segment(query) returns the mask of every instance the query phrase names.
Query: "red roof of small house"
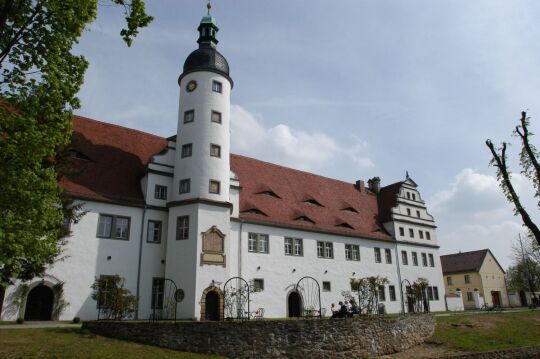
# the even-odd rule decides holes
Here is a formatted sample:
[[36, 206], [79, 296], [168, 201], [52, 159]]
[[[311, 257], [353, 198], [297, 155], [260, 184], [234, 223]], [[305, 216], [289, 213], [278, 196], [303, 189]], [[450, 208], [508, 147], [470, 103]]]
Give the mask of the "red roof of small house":
[[[441, 263], [443, 274], [447, 274], [469, 272], [479, 272], [481, 267], [488, 252], [491, 253], [489, 249], [484, 249], [475, 251], [463, 252], [440, 256]], [[495, 261], [500, 268], [504, 273], [504, 271], [492, 253], [492, 255]]]
[[[392, 240], [391, 236], [384, 231], [378, 219], [379, 207], [376, 196], [365, 188], [358, 190], [353, 184], [277, 165], [243, 156], [231, 154], [231, 168], [239, 177], [241, 189], [240, 196], [240, 218], [252, 222], [283, 227], [383, 240]], [[168, 139], [139, 131], [78, 116], [74, 116], [72, 149], [78, 156], [82, 168], [78, 173], [62, 179], [61, 184], [67, 194], [74, 197], [109, 202], [142, 205], [144, 201], [140, 180], [151, 157], [165, 149]]]

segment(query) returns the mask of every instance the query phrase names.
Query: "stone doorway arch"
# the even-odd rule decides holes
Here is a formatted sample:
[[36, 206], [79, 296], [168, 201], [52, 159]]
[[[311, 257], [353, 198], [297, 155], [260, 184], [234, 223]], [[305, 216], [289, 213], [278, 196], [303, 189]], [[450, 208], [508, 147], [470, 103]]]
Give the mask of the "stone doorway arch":
[[301, 317], [302, 315], [302, 298], [300, 294], [296, 291], [291, 291], [288, 296], [287, 300], [288, 308], [288, 317]]
[[25, 309], [24, 320], [29, 321], [47, 321], [52, 319], [53, 307], [55, 296], [53, 289], [43, 284], [39, 284], [30, 290], [27, 296]]
[[222, 321], [224, 318], [224, 297], [222, 292], [219, 287], [214, 286], [210, 286], [203, 291], [200, 303], [201, 305], [201, 310], [200, 321]]

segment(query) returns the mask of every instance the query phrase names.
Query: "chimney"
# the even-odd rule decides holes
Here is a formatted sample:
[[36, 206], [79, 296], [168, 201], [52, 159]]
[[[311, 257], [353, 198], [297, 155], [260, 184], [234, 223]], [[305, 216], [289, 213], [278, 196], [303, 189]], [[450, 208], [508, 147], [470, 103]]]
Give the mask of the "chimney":
[[355, 183], [355, 188], [360, 192], [364, 192], [365, 184], [363, 180], [357, 180]]
[[368, 183], [369, 189], [376, 194], [378, 194], [380, 191], [380, 178], [378, 177], [374, 177], [370, 179], [369, 178]]

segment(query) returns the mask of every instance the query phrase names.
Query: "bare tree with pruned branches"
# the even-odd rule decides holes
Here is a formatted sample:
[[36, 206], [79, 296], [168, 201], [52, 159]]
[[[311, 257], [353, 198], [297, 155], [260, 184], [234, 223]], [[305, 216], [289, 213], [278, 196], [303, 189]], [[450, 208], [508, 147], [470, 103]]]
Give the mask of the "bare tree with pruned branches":
[[[540, 243], [540, 230], [537, 225], [533, 222], [529, 213], [522, 204], [521, 200], [515, 190], [511, 180], [511, 174], [507, 162], [507, 142], [502, 142], [501, 148], [497, 148], [489, 138], [485, 143], [491, 152], [492, 156], [491, 164], [497, 168], [497, 176], [500, 186], [509, 202], [514, 203], [514, 215], [520, 215], [524, 224], [528, 229], [539, 245]], [[516, 126], [513, 132], [514, 136], [519, 137], [522, 146], [520, 156], [521, 174], [531, 180], [535, 189], [535, 197], [540, 199], [540, 165], [538, 159], [538, 152], [535, 147], [530, 141], [530, 137], [534, 134], [529, 131], [530, 117], [529, 118], [524, 110], [521, 114], [520, 124]], [[540, 208], [540, 201], [536, 203]]]

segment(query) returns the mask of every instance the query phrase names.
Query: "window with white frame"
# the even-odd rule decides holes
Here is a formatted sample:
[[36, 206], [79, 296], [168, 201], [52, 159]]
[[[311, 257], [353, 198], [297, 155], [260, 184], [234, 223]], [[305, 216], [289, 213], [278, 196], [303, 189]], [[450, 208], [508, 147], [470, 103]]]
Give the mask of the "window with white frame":
[[222, 123], [222, 115], [221, 113], [216, 111], [212, 111], [211, 116], [211, 122], [217, 123], [220, 124]]
[[269, 236], [266, 234], [253, 233], [249, 233], [248, 238], [248, 252], [263, 253], [269, 253]]
[[333, 258], [333, 243], [331, 242], [327, 242], [317, 241], [317, 256], [320, 258], [329, 258], [329, 259]]
[[184, 123], [189, 123], [194, 121], [194, 110], [191, 110], [184, 112]]
[[210, 156], [215, 157], [221, 158], [221, 148], [220, 146], [215, 144], [211, 144], [210, 147]]
[[408, 265], [408, 259], [407, 252], [405, 251], [401, 251], [402, 259], [403, 266], [404, 265]]
[[181, 217], [177, 217], [177, 226], [176, 239], [179, 240], [187, 240], [189, 237], [189, 216], [179, 216]]
[[430, 267], [435, 267], [434, 257], [433, 254], [428, 254], [429, 262]]
[[392, 259], [391, 250], [387, 248], [385, 250], [385, 255], [386, 263], [388, 264], [392, 264]]
[[426, 238], [427, 240], [431, 240], [430, 232], [426, 231], [425, 235], [426, 233]]
[[395, 286], [393, 285], [389, 285], [389, 297], [390, 301], [396, 301], [396, 295]]
[[209, 183], [209, 193], [216, 194], [220, 194], [220, 181], [214, 180], [210, 180]]
[[98, 221], [97, 237], [103, 238], [107, 238], [125, 240], [129, 240], [129, 236], [130, 218], [113, 215], [100, 214]]
[[164, 278], [160, 278], [156, 277], [157, 278], [153, 278], [152, 283], [151, 309], [163, 309], [164, 291], [165, 282]]
[[453, 281], [451, 276], [448, 276], [447, 279], [447, 284], [449, 285], [453, 285]]
[[418, 256], [416, 252], [411, 252], [412, 259], [413, 263], [414, 266], [418, 266]]
[[376, 247], [374, 249], [374, 254], [375, 262], [377, 263], [381, 263], [382, 261], [381, 256], [381, 252], [380, 248]]
[[155, 185], [155, 199], [159, 199], [166, 200], [167, 198], [167, 187], [165, 186], [159, 185]]
[[419, 238], [422, 239], [424, 238], [424, 232], [421, 230], [419, 230]]
[[193, 144], [190, 143], [182, 145], [181, 152], [181, 156], [182, 158], [191, 157], [192, 155], [192, 145]]
[[346, 260], [351, 260], [358, 261], [360, 260], [359, 245], [345, 244], [345, 256]]
[[212, 90], [215, 92], [222, 93], [222, 83], [217, 81], [213, 81], [212, 84]]
[[421, 253], [422, 259], [422, 265], [425, 267], [429, 266], [428, 265], [427, 261], [427, 257], [426, 253]]
[[162, 222], [160, 221], [150, 220], [148, 221], [147, 236], [147, 242], [154, 243], [160, 243], [161, 241], [161, 232]]
[[285, 245], [285, 254], [287, 255], [302, 256], [303, 254], [303, 240], [300, 238], [293, 238], [285, 237], [284, 241]]
[[179, 194], [183, 194], [191, 192], [190, 191], [190, 179], [181, 179], [179, 183]]
[[384, 302], [386, 300], [385, 291], [385, 287], [386, 286], [382, 285], [378, 287], [378, 292], [379, 300], [380, 302]]
[[411, 228], [409, 228], [409, 234], [410, 238], [414, 238], [414, 230]]

